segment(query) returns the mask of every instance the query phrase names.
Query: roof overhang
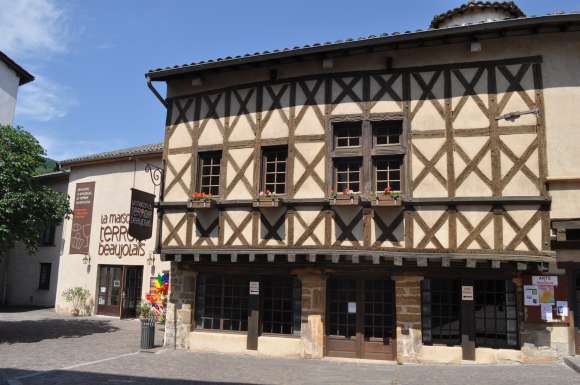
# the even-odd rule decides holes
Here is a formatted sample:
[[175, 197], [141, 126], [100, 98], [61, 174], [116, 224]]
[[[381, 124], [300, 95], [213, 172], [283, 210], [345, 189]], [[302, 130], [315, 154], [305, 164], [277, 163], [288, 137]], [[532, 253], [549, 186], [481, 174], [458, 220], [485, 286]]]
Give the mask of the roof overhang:
[[22, 67], [15, 62], [9, 57], [7, 55], [0, 51], [0, 61], [4, 62], [6, 65], [16, 73], [20, 80], [18, 85], [23, 85], [27, 83], [31, 82], [35, 79], [34, 76], [27, 71]]
[[244, 56], [230, 57], [202, 62], [182, 65], [149, 71], [145, 76], [152, 81], [165, 81], [177, 78], [192, 76], [211, 70], [222, 70], [249, 65], [262, 65], [279, 63], [285, 59], [316, 55], [329, 55], [335, 52], [350, 51], [361, 53], [382, 49], [398, 48], [415, 43], [423, 44], [430, 41], [442, 40], [443, 42], [460, 38], [478, 38], [483, 35], [492, 35], [496, 33], [496, 37], [503, 37], [507, 32], [520, 31], [524, 33], [542, 33], [541, 28], [558, 28], [564, 30], [569, 30], [571, 26], [580, 27], [580, 14], [572, 13], [512, 19], [439, 29], [419, 30], [414, 32], [396, 33], [385, 36], [363, 38], [356, 40], [339, 41], [334, 43], [317, 44], [271, 52], [266, 51], [261, 53], [249, 54]]

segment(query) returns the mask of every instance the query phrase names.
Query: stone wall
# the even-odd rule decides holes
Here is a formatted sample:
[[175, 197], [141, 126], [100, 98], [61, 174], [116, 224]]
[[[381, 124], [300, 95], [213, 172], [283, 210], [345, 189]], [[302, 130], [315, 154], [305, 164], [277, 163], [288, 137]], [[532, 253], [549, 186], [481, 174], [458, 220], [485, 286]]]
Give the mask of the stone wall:
[[197, 272], [193, 271], [191, 264], [176, 262], [171, 262], [170, 276], [169, 295], [167, 307], [167, 315], [165, 329], [165, 339], [164, 346], [169, 347], [187, 349], [189, 348], [189, 336], [192, 329], [193, 321], [193, 314], [195, 307], [195, 296]]
[[297, 273], [302, 283], [302, 301], [301, 324], [301, 337], [303, 350], [301, 356], [307, 358], [322, 358], [324, 355], [324, 326], [325, 304], [325, 297], [326, 277], [319, 272], [315, 271], [302, 271]]
[[400, 363], [413, 363], [419, 361], [419, 356], [422, 344], [421, 327], [421, 296], [420, 285], [423, 277], [417, 276], [397, 276], [392, 278], [395, 282], [396, 318], [397, 361]]

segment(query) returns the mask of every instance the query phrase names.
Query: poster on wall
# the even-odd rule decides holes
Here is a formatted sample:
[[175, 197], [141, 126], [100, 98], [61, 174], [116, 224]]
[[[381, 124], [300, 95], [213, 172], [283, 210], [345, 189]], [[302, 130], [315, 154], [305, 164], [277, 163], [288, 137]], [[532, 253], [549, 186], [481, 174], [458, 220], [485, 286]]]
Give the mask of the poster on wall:
[[129, 234], [136, 239], [142, 241], [151, 238], [153, 225], [153, 215], [155, 195], [136, 189], [132, 188], [130, 211], [129, 218]]
[[544, 304], [555, 305], [555, 301], [554, 288], [553, 286], [539, 285], [538, 288], [539, 297], [540, 301], [540, 304]]
[[541, 304], [541, 316], [542, 320], [547, 321], [553, 321], [553, 309], [551, 304]]
[[94, 198], [95, 182], [87, 182], [85, 183], [77, 183], [76, 186], [71, 234], [69, 254], [81, 254], [85, 255], [89, 253], [89, 248]]
[[558, 317], [568, 317], [569, 315], [568, 302], [566, 301], [557, 301], [556, 304], [556, 308]]
[[534, 285], [524, 285], [524, 305], [527, 306], [539, 306], [540, 304], [539, 296], [538, 287]]

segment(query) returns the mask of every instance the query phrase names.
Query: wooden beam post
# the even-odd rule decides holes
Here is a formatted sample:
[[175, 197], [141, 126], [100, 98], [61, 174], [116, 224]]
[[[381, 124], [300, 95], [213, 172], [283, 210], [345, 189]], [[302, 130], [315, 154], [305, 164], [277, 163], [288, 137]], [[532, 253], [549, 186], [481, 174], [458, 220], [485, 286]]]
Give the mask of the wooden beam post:
[[[260, 291], [260, 283], [256, 280], [252, 280], [250, 283], [250, 293], [248, 303], [248, 321], [247, 344], [247, 350], [258, 350], [259, 321], [259, 313]], [[253, 287], [257, 282], [258, 288], [256, 293], [255, 287]]]
[[[462, 354], [462, 360], [475, 360], [475, 336], [474, 313], [474, 300], [462, 300], [461, 305], [461, 332]], [[462, 292], [463, 290], [463, 286], [474, 286], [474, 281], [470, 279], [462, 279]]]

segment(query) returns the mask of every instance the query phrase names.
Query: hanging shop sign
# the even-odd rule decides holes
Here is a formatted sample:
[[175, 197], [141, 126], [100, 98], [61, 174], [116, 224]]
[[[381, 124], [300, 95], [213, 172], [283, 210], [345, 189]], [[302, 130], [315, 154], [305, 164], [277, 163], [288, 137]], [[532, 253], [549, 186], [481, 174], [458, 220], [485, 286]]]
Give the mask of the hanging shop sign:
[[465, 301], [473, 301], [474, 299], [474, 291], [473, 286], [462, 286], [462, 300]]
[[93, 207], [94, 200], [95, 182], [88, 182], [84, 183], [77, 183], [75, 192], [73, 218], [72, 222], [71, 235], [69, 254], [80, 254], [87, 255], [89, 252], [89, 248]]
[[153, 215], [155, 195], [136, 189], [132, 188], [130, 211], [129, 218], [129, 235], [141, 241], [151, 238], [153, 226]]

